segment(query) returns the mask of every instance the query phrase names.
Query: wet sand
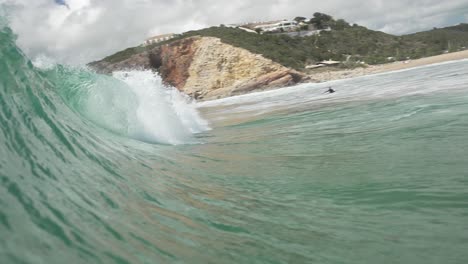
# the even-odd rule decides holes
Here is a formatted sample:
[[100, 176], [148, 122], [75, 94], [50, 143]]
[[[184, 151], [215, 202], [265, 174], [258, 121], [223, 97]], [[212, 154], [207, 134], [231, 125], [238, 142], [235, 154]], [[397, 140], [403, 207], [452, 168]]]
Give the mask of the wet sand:
[[450, 61], [459, 60], [468, 58], [468, 49], [463, 51], [450, 53], [429, 57], [414, 60], [400, 61], [386, 64], [378, 65], [372, 65], [367, 67], [345, 70], [330, 70], [328, 71], [322, 68], [319, 72], [313, 72], [308, 75], [313, 79], [318, 82], [323, 82], [328, 81], [355, 77], [373, 74], [393, 71], [428, 65]]

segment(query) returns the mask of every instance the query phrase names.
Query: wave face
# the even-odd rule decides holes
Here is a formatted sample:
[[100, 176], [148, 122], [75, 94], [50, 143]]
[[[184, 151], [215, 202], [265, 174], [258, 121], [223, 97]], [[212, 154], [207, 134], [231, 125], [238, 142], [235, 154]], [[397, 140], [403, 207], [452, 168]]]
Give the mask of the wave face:
[[[176, 91], [163, 86], [159, 77], [144, 71], [119, 72], [112, 76], [102, 76], [89, 71], [36, 61], [36, 68], [15, 45], [12, 32], [4, 27], [0, 35], [0, 263], [442, 263], [463, 263], [467, 259], [468, 187], [468, 61], [462, 61], [399, 72], [320, 84], [311, 84], [197, 104], [198, 109], [211, 121], [212, 131], [198, 114], [197, 108]], [[331, 95], [322, 93], [330, 84], [337, 92]]]
[[189, 98], [173, 88], [165, 87], [162, 83], [161, 78], [150, 71], [137, 71], [115, 72], [113, 77], [98, 75], [86, 70], [75, 69], [59, 66], [48, 68], [45, 72], [49, 80], [52, 80], [59, 93], [71, 107], [88, 119], [101, 126], [119, 134], [143, 141], [153, 143], [178, 144], [190, 143], [192, 139], [192, 134], [201, 132], [209, 129], [207, 122], [201, 118], [193, 105], [189, 103]]

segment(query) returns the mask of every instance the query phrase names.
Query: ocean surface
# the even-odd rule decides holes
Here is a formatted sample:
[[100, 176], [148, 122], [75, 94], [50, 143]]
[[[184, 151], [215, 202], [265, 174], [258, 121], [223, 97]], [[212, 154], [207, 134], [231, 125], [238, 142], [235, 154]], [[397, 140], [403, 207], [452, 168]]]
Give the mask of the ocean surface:
[[[89, 70], [58, 65], [42, 60], [31, 61], [15, 46], [13, 33], [5, 27], [0, 32], [0, 263], [331, 263], [468, 263], [468, 61], [459, 61], [402, 71], [319, 84], [310, 84], [202, 103], [193, 103], [176, 91], [161, 84], [161, 79], [150, 72], [120, 72], [110, 76], [97, 75]], [[335, 94], [323, 94], [329, 85], [336, 90]]]

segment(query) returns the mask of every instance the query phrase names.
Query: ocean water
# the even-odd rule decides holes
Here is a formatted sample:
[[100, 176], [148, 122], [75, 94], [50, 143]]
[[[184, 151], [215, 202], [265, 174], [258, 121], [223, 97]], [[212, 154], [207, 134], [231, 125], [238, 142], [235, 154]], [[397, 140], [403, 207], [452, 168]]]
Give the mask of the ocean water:
[[[192, 103], [175, 90], [161, 85], [161, 79], [149, 72], [120, 72], [110, 76], [97, 75], [90, 71], [36, 61], [35, 65], [17, 48], [11, 30], [2, 28], [0, 36], [0, 263], [467, 263], [468, 252], [468, 61], [460, 61], [397, 72], [319, 84], [310, 84], [202, 103]], [[333, 94], [322, 93], [331, 85], [337, 92]]]

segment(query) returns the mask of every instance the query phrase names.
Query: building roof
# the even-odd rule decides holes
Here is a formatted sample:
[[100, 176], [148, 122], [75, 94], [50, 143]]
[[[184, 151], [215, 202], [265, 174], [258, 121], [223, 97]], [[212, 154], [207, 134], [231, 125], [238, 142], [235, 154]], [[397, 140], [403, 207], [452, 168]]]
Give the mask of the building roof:
[[277, 20], [275, 21], [271, 21], [257, 22], [249, 23], [243, 26], [252, 29], [261, 27], [275, 24], [280, 22], [284, 20]]
[[325, 61], [321, 61], [320, 64], [331, 65], [335, 64], [339, 64], [341, 62], [337, 61], [329, 60], [323, 60]]
[[147, 41], [157, 39], [168, 37], [170, 37], [174, 35], [174, 33], [170, 33], [168, 34], [164, 34], [151, 37], [146, 39]]

